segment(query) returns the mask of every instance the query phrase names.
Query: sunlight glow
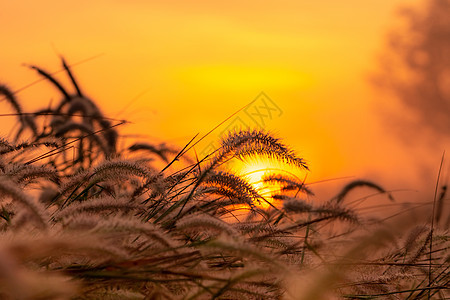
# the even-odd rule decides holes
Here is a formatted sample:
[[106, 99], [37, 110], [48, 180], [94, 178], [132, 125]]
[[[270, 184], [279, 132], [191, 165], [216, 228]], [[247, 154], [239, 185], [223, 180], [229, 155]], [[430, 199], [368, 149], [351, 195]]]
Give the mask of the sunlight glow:
[[280, 200], [273, 199], [273, 195], [277, 194], [280, 189], [280, 185], [270, 184], [263, 183], [264, 176], [272, 174], [277, 174], [290, 175], [301, 179], [303, 176], [299, 170], [286, 165], [266, 159], [259, 158], [255, 158], [251, 161], [237, 161], [233, 167], [237, 172], [237, 174], [249, 182], [261, 196], [263, 196], [266, 201], [262, 200], [260, 203], [256, 202], [255, 204], [261, 208], [266, 209], [270, 208], [271, 206], [280, 207], [282, 204]]
[[231, 89], [245, 90], [264, 87], [265, 89], [276, 88], [304, 88], [312, 85], [313, 81], [312, 76], [293, 69], [289, 69], [285, 67], [270, 66], [234, 65], [203, 65], [184, 68], [178, 71], [179, 80], [188, 84], [205, 88], [220, 89]]

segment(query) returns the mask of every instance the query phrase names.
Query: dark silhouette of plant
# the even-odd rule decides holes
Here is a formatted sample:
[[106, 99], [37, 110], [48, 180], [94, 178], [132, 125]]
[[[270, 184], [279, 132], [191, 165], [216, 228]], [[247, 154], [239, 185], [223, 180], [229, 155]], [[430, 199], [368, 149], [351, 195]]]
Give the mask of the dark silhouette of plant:
[[[120, 136], [115, 125], [123, 123], [105, 118], [94, 103], [84, 96], [64, 59], [63, 66], [75, 89], [75, 96], [68, 93], [56, 79], [40, 68], [33, 67], [60, 91], [63, 97], [58, 106], [26, 115], [13, 93], [4, 87], [2, 93], [16, 110], [21, 128], [16, 137], [30, 137], [24, 143], [0, 139], [0, 299], [268, 299], [293, 298], [288, 280], [307, 270], [337, 265], [346, 271], [344, 284], [323, 286], [349, 298], [401, 295], [410, 284], [404, 279], [415, 278], [410, 298], [420, 298], [425, 290], [442, 298], [449, 294], [443, 289], [448, 283], [448, 233], [441, 233], [439, 226], [446, 227], [444, 215], [436, 214], [435, 234], [431, 235], [424, 229], [411, 231], [403, 248], [397, 243], [369, 261], [376, 265], [369, 275], [377, 280], [361, 280], [360, 273], [366, 270], [367, 259], [355, 260], [367, 254], [358, 248], [359, 236], [354, 251], [349, 242], [356, 231], [369, 223], [343, 201], [355, 187], [368, 187], [387, 194], [384, 189], [368, 181], [355, 181], [347, 185], [337, 197], [326, 201], [312, 201], [313, 194], [308, 184], [294, 177], [277, 173], [264, 176], [263, 183], [274, 187], [274, 195], [262, 195], [256, 187], [234, 173], [226, 164], [231, 160], [244, 160], [258, 156], [269, 158], [306, 172], [309, 168], [304, 159], [270, 133], [260, 130], [232, 131], [222, 139], [218, 150], [194, 162], [190, 159], [180, 160], [194, 144], [194, 139], [178, 152], [163, 144], [155, 146], [147, 142], [138, 142], [125, 149], [116, 149]], [[355, 266], [349, 270], [336, 253], [349, 250]], [[429, 243], [434, 243], [433, 264], [424, 263]], [[445, 192], [436, 204], [441, 209], [445, 208]], [[167, 166], [160, 168], [152, 162], [156, 156]], [[261, 203], [270, 203], [267, 209], [261, 208]], [[415, 274], [417, 270], [425, 272], [422, 276]], [[27, 121], [23, 116], [35, 116]], [[275, 198], [281, 205], [272, 204]]]
[[[374, 79], [377, 86], [386, 89], [394, 94], [401, 104], [401, 111], [395, 111], [395, 115], [390, 114], [390, 118], [396, 120], [401, 119], [407, 123], [399, 124], [394, 121], [394, 125], [402, 125], [400, 129], [411, 133], [408, 137], [413, 139], [417, 132], [425, 128], [431, 129], [435, 133], [446, 137], [450, 132], [450, 24], [450, 2], [446, 0], [427, 0], [423, 9], [407, 7], [400, 10], [399, 14], [404, 22], [404, 27], [393, 31], [389, 34], [387, 49], [380, 61], [380, 70]], [[413, 118], [408, 121], [404, 116], [412, 114]]]

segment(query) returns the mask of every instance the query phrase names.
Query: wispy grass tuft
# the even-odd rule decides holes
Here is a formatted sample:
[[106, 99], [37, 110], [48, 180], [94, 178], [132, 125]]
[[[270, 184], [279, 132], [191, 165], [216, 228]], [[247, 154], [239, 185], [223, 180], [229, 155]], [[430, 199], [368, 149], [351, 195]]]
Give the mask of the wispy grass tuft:
[[357, 180], [345, 186], [337, 196], [329, 200], [316, 197], [308, 183], [283, 170], [264, 176], [258, 184], [271, 185], [272, 195], [262, 194], [256, 186], [234, 172], [227, 163], [233, 160], [247, 161], [257, 157], [269, 158], [287, 167], [309, 172], [308, 163], [279, 139], [264, 130], [231, 131], [221, 140], [219, 149], [203, 157], [189, 158], [190, 150], [204, 138], [195, 136], [180, 151], [164, 143], [156, 145], [149, 141], [134, 141], [129, 146], [118, 133], [125, 121], [108, 118], [78, 84], [69, 64], [62, 58], [62, 67], [72, 87], [66, 87], [49, 71], [33, 66], [41, 77], [55, 88], [63, 99], [36, 112], [26, 113], [15, 95], [4, 85], [0, 85], [0, 93], [18, 118], [19, 130], [10, 134], [12, 140], [0, 138], [0, 299], [335, 299], [449, 299], [449, 260], [448, 202], [446, 185], [436, 189], [433, 218], [421, 219], [432, 212], [418, 212], [415, 218], [389, 218], [375, 222], [357, 209], [350, 207], [353, 190], [360, 187], [372, 189], [393, 200], [391, 193], [371, 181]]

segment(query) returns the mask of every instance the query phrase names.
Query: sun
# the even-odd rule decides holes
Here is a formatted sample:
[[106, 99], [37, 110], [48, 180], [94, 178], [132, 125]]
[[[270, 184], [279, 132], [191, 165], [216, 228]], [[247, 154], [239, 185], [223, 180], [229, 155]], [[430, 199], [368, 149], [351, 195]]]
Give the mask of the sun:
[[281, 201], [273, 198], [273, 195], [278, 194], [280, 191], [281, 185], [277, 184], [269, 184], [263, 181], [265, 176], [276, 174], [288, 175], [299, 178], [301, 175], [298, 169], [268, 159], [257, 157], [249, 161], [242, 161], [238, 160], [234, 162], [232, 167], [235, 171], [237, 175], [244, 179], [254, 187], [254, 188], [264, 199], [260, 201], [257, 201], [253, 204], [263, 209], [268, 209], [272, 207], [281, 207]]

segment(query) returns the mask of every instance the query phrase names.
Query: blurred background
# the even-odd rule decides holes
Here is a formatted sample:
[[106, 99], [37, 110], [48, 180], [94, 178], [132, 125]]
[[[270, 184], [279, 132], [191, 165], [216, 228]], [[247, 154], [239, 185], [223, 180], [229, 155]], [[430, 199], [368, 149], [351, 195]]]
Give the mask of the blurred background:
[[[348, 177], [315, 185], [313, 189], [319, 197], [329, 197], [342, 185], [354, 179], [367, 179], [378, 183], [399, 198], [408, 199], [432, 198], [442, 153], [450, 144], [450, 0], [306, 1], [291, 0], [269, 1], [172, 1], [113, 0], [81, 1], [0, 1], [0, 81], [15, 91], [39, 79], [38, 75], [23, 64], [37, 65], [50, 72], [61, 71], [60, 54], [66, 58], [85, 93], [98, 102], [107, 116], [132, 121], [120, 130], [131, 140], [144, 140], [156, 143], [164, 142], [182, 147], [198, 132], [201, 136], [231, 116], [227, 121], [195, 147], [198, 154], [213, 148], [223, 131], [237, 126], [260, 127], [274, 132], [309, 162], [311, 171], [305, 181], [310, 182]], [[61, 97], [48, 82], [42, 81], [17, 92], [26, 112], [45, 107]], [[14, 120], [8, 117], [1, 117], [0, 135], [7, 138]], [[448, 164], [444, 163], [441, 181], [448, 182]], [[69, 87], [65, 73], [54, 75]], [[5, 101], [2, 106], [3, 113], [12, 112]]]

